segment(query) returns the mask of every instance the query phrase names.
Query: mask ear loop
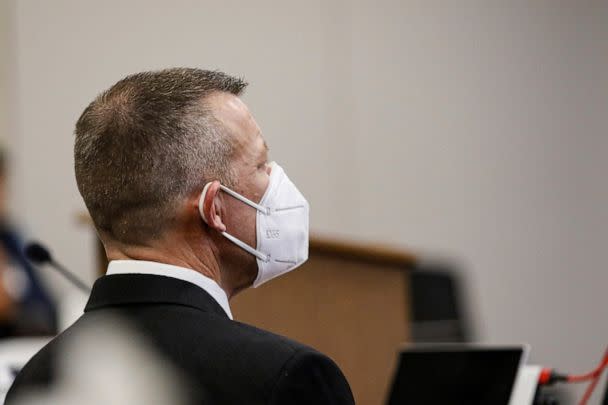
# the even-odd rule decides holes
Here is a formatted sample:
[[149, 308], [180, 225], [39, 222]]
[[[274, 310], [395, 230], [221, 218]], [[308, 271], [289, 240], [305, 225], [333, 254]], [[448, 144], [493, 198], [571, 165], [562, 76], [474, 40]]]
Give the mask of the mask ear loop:
[[[270, 261], [269, 255], [263, 254], [227, 232], [223, 231], [221, 234], [235, 244], [264, 262]], [[235, 198], [252, 207], [266, 215], [269, 213], [269, 209], [253, 202], [245, 197], [222, 185], [220, 185], [221, 190], [226, 192]], [[205, 216], [203, 208], [204, 200], [208, 190], [212, 183], [211, 182], [206, 184], [199, 198], [198, 205], [199, 213], [204, 221], [207, 223], [209, 222]]]
[[236, 192], [227, 187], [220, 184], [220, 188], [225, 192], [235, 198], [252, 207], [266, 215], [270, 215], [270, 209], [269, 207], [265, 207], [254, 202], [250, 200]]

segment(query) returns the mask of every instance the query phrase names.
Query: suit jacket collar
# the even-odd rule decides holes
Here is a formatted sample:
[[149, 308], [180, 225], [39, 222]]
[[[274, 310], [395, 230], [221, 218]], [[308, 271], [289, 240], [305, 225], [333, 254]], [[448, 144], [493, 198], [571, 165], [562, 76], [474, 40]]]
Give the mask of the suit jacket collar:
[[203, 289], [189, 282], [166, 276], [141, 274], [118, 274], [101, 277], [95, 282], [84, 312], [112, 306], [120, 306], [132, 304], [169, 304], [193, 307], [202, 311], [216, 314], [229, 319], [222, 307]]

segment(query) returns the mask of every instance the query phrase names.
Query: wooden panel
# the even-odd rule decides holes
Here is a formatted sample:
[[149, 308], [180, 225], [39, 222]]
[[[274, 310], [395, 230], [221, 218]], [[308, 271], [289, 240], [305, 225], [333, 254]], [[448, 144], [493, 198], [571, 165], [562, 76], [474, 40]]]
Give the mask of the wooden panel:
[[386, 266], [395, 267], [399, 269], [408, 269], [415, 265], [417, 259], [414, 254], [383, 244], [355, 242], [329, 238], [313, 235], [310, 238], [309, 248], [311, 255], [319, 255], [339, 257], [344, 260], [352, 260], [380, 266]]
[[358, 405], [378, 405], [384, 403], [393, 370], [398, 346], [408, 339], [409, 314], [407, 308], [407, 275], [401, 261], [401, 266], [381, 266], [366, 260], [355, 260], [325, 253], [316, 255], [311, 245], [311, 256], [308, 262], [300, 268], [257, 289], [250, 289], [235, 297], [231, 303], [235, 319], [291, 338], [309, 345], [330, 356], [341, 368], [348, 379]]

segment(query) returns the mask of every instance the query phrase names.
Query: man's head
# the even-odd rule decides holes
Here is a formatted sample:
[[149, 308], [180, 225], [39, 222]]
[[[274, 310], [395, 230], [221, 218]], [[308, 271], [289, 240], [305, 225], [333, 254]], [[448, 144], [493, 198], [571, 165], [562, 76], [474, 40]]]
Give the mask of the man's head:
[[[85, 110], [76, 124], [75, 169], [78, 187], [106, 248], [120, 246], [130, 251], [139, 247], [155, 246], [155, 242], [168, 240], [189, 245], [194, 249], [205, 246], [226, 267], [255, 266], [255, 259], [220, 238], [218, 232], [227, 229], [255, 247], [255, 211], [218, 191], [220, 182], [254, 201], [260, 200], [268, 184], [267, 149], [258, 126], [245, 105], [238, 97], [247, 85], [243, 80], [215, 71], [179, 68], [130, 75], [97, 97]], [[208, 225], [198, 217], [197, 198], [206, 183], [214, 181], [207, 195]], [[185, 246], [166, 246], [178, 254]]]

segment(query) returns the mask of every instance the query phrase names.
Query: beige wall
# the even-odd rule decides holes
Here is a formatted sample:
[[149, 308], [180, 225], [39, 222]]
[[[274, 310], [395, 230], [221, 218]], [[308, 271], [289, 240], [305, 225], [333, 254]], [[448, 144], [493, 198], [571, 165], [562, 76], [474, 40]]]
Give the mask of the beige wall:
[[9, 21], [11, 21], [11, 16], [8, 2], [1, 1], [0, 4], [0, 145], [5, 143], [7, 136], [7, 103], [8, 93], [7, 89], [8, 75], [8, 66], [7, 57], [9, 54], [9, 45], [10, 41], [9, 36]]
[[101, 90], [129, 72], [178, 65], [218, 68], [247, 77], [252, 84], [246, 96], [277, 159], [312, 201], [314, 231], [360, 239], [382, 241], [454, 257], [463, 263], [472, 287], [475, 318], [482, 337], [491, 342], [520, 341], [531, 342], [535, 361], [577, 371], [594, 364], [608, 337], [608, 326], [604, 309], [608, 276], [604, 252], [608, 236], [607, 132], [608, 82], [608, 3], [599, 1], [463, 2], [372, 0], [216, 2], [182, 1], [109, 1], [101, 2], [12, 0], [16, 8], [13, 41], [15, 52], [12, 94], [17, 102], [13, 118], [18, 212], [39, 237], [49, 242], [66, 265], [92, 278], [92, 241], [88, 234], [74, 225], [74, 214], [84, 209], [74, 183], [72, 165], [72, 127], [83, 107]]

